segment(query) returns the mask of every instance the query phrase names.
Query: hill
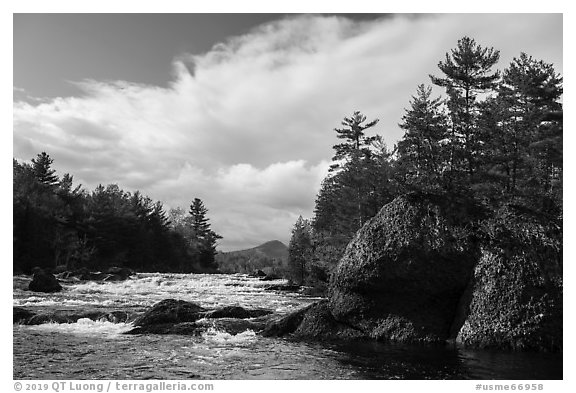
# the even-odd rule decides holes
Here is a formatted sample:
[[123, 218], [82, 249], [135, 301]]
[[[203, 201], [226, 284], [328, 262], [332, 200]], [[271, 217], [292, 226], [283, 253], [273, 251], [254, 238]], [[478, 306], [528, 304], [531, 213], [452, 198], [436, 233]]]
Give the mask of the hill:
[[228, 273], [240, 273], [251, 274], [258, 270], [261, 270], [268, 274], [284, 275], [288, 259], [288, 246], [277, 240], [272, 240], [255, 247], [249, 249], [227, 252], [219, 252], [216, 256], [216, 261], [221, 272]]
[[287, 261], [288, 257], [288, 248], [285, 244], [280, 241], [276, 240], [272, 240], [261, 245], [248, 250], [243, 251], [249, 251], [253, 250], [257, 252], [261, 252], [270, 257], [285, 260]]

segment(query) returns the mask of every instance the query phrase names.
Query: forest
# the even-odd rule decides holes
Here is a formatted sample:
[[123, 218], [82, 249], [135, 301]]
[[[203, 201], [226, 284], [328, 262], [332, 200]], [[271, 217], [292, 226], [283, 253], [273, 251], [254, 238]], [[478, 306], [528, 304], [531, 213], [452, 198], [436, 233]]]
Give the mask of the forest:
[[132, 193], [122, 190], [117, 184], [99, 185], [91, 193], [73, 184], [73, 176], [67, 173], [60, 178], [52, 167], [53, 159], [44, 151], [28, 163], [13, 162], [13, 273], [30, 273], [34, 267], [53, 269], [61, 267], [67, 270], [88, 269], [96, 272], [111, 267], [124, 267], [143, 272], [213, 272], [218, 269], [215, 263], [216, 241], [221, 237], [211, 230], [206, 208], [201, 199], [193, 198], [188, 214], [181, 208], [171, 209], [167, 214], [161, 202], [156, 202], [137, 191]]
[[[481, 46], [472, 38], [464, 36], [438, 64], [438, 75], [429, 75], [431, 85], [422, 84], [416, 87], [399, 125], [405, 134], [393, 149], [388, 149], [380, 135], [368, 133], [378, 124], [378, 119], [368, 120], [359, 110], [344, 119], [341, 127], [334, 130], [341, 143], [334, 146], [333, 164], [317, 195], [313, 218], [307, 219], [299, 218], [293, 228], [289, 248], [290, 277], [301, 284], [326, 287], [330, 275], [356, 231], [385, 205], [400, 195], [412, 192], [423, 192], [446, 196], [461, 195], [472, 199], [494, 214], [511, 208], [536, 216], [549, 227], [554, 228], [561, 245], [563, 208], [562, 199], [563, 170], [562, 155], [562, 78], [555, 71], [552, 65], [521, 52], [502, 72], [496, 68], [500, 55], [498, 50]], [[434, 88], [445, 91], [443, 95], [434, 97]]]
[[[563, 81], [551, 65], [521, 52], [502, 72], [497, 69], [499, 50], [481, 46], [472, 38], [464, 37], [438, 63], [437, 75], [429, 75], [430, 84], [417, 85], [399, 124], [405, 135], [393, 148], [387, 147], [382, 136], [372, 132], [377, 127], [378, 119], [369, 119], [358, 110], [344, 118], [340, 127], [334, 130], [340, 142], [334, 146], [333, 164], [317, 195], [313, 217], [307, 219], [300, 217], [294, 225], [288, 249], [288, 263], [282, 274], [296, 283], [322, 288], [326, 286], [331, 273], [354, 234], [386, 204], [402, 194], [417, 191], [447, 195], [464, 195], [475, 200], [488, 210], [496, 212], [511, 206], [539, 216], [549, 225], [561, 229], [563, 216], [562, 107]], [[156, 202], [138, 192], [126, 192], [117, 185], [100, 185], [90, 192], [74, 185], [72, 174], [58, 176], [52, 166], [52, 158], [43, 151], [28, 164], [13, 160], [13, 216], [14, 272], [29, 273], [34, 266], [49, 268], [65, 266], [69, 269], [84, 267], [97, 270], [112, 266], [124, 266], [138, 271], [179, 272], [217, 272], [216, 243], [221, 237], [211, 230], [206, 208], [199, 198], [192, 199], [189, 212], [179, 208], [166, 212], [161, 202]], [[225, 271], [234, 270], [229, 256]], [[243, 273], [254, 268], [242, 262]], [[257, 269], [266, 268], [258, 256]], [[434, 97], [435, 89], [444, 93]]]

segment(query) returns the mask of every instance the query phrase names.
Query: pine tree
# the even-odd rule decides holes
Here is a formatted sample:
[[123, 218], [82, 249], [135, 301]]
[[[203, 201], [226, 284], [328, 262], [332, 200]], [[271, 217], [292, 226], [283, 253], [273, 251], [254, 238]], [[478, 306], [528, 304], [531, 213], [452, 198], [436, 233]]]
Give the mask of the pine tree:
[[37, 155], [36, 159], [32, 159], [32, 167], [35, 175], [37, 179], [40, 183], [50, 187], [55, 186], [59, 183], [58, 176], [54, 173], [56, 172], [52, 167], [53, 160], [45, 151]]
[[450, 151], [447, 145], [449, 136], [448, 129], [448, 119], [442, 108], [442, 98], [431, 98], [432, 88], [422, 84], [418, 86], [416, 96], [413, 96], [410, 105], [402, 119], [400, 126], [405, 132], [402, 140], [398, 142], [397, 149], [398, 158], [397, 165], [404, 183], [421, 188], [437, 188], [443, 185], [442, 176], [450, 176], [451, 160]]
[[439, 62], [438, 67], [444, 74], [444, 78], [429, 75], [434, 84], [445, 88], [449, 97], [448, 106], [452, 123], [451, 142], [454, 155], [454, 166], [458, 166], [467, 173], [469, 183], [474, 183], [474, 175], [478, 168], [477, 160], [480, 154], [482, 142], [479, 138], [477, 130], [478, 103], [477, 99], [479, 95], [494, 89], [500, 77], [499, 71], [492, 72], [492, 67], [499, 61], [499, 51], [489, 48], [484, 48], [477, 44], [474, 39], [464, 37], [458, 41], [457, 49], [452, 49], [450, 53], [446, 53], [444, 61]]
[[[370, 147], [373, 142], [377, 140], [377, 136], [367, 137], [364, 132], [378, 123], [378, 119], [373, 120], [363, 125], [367, 117], [358, 111], [355, 111], [352, 116], [343, 118], [342, 124], [345, 128], [334, 128], [337, 134], [337, 138], [346, 140], [344, 142], [333, 146], [335, 153], [332, 159], [334, 161], [344, 161], [348, 162], [355, 159], [359, 159], [361, 155], [370, 156]], [[337, 163], [331, 166], [330, 171], [334, 171], [341, 168], [341, 164]]]
[[210, 224], [207, 222], [209, 221], [206, 215], [208, 211], [205, 207], [203, 203], [200, 198], [195, 198], [190, 206], [189, 213], [192, 219], [192, 227], [198, 239], [203, 239], [209, 234], [210, 230]]
[[484, 122], [483, 128], [488, 136], [485, 144], [489, 160], [497, 165], [492, 166], [492, 173], [498, 174], [503, 183], [505, 193], [508, 199], [520, 198], [533, 201], [537, 196], [540, 201], [533, 207], [539, 210], [548, 209], [549, 205], [545, 200], [555, 200], [554, 204], [561, 205], [562, 196], [562, 120], [545, 121], [550, 114], [561, 113], [562, 107], [560, 100], [563, 93], [562, 79], [554, 70], [553, 66], [522, 53], [519, 58], [514, 58], [511, 64], [504, 72], [498, 91], [498, 96], [491, 100], [484, 110], [484, 118], [492, 115], [492, 122]]
[[215, 261], [216, 249], [216, 242], [223, 237], [210, 229], [209, 219], [206, 216], [208, 211], [201, 200], [200, 198], [195, 198], [191, 204], [189, 213], [191, 218], [191, 226], [195, 239], [196, 247], [199, 257], [199, 262], [204, 268], [215, 269], [216, 267]]

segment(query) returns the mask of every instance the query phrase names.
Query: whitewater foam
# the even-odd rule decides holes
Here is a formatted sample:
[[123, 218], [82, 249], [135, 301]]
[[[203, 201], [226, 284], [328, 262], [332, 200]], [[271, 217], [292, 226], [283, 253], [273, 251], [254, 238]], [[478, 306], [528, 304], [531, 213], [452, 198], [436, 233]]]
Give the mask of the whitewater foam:
[[46, 332], [55, 332], [87, 336], [96, 336], [100, 337], [105, 336], [112, 337], [117, 336], [134, 328], [131, 323], [113, 323], [106, 321], [94, 321], [87, 318], [83, 318], [74, 323], [53, 323], [53, 322], [30, 326], [22, 326], [22, 327], [33, 331]]
[[239, 344], [250, 343], [255, 341], [257, 337], [254, 331], [249, 329], [240, 333], [233, 335], [227, 332], [221, 331], [214, 328], [210, 328], [201, 334], [201, 335], [205, 340], [217, 343], [230, 344]]

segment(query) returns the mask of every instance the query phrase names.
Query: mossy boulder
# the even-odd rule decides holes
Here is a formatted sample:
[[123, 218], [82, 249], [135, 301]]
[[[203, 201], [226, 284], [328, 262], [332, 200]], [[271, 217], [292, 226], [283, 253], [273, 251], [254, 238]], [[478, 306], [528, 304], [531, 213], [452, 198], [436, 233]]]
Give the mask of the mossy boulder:
[[466, 316], [457, 336], [456, 341], [469, 347], [525, 350], [558, 351], [562, 349], [562, 248], [560, 228], [551, 226], [549, 221], [539, 220], [532, 216], [506, 209], [497, 214], [495, 218], [484, 223], [483, 232], [487, 235], [478, 264], [476, 265], [468, 296]]
[[332, 277], [329, 290], [329, 309], [336, 320], [363, 331], [367, 335], [378, 340], [408, 342], [431, 342], [442, 341], [448, 338], [460, 298], [467, 285], [480, 252], [478, 241], [470, 227], [482, 214], [482, 209], [465, 198], [449, 198], [439, 195], [415, 193], [399, 197], [383, 207], [377, 215], [363, 226], [349, 244]]
[[399, 197], [382, 208], [380, 212], [360, 229], [350, 243], [331, 277], [328, 301], [319, 302], [269, 323], [262, 334], [317, 339], [369, 339], [405, 343], [442, 343], [453, 341], [468, 347], [519, 350], [562, 351], [562, 222], [518, 207], [508, 206], [497, 211], [483, 209], [473, 200], [447, 195], [414, 193]]

